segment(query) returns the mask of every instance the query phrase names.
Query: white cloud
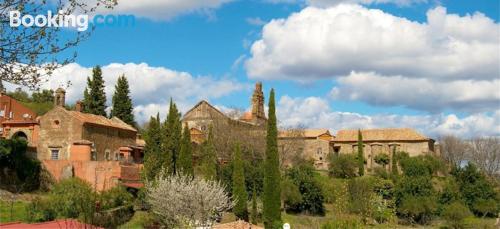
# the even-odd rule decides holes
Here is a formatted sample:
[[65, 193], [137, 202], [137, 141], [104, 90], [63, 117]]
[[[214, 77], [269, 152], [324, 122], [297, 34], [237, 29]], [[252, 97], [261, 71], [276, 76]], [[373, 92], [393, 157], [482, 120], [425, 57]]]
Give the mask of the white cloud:
[[394, 4], [398, 6], [409, 6], [415, 4], [429, 2], [426, 0], [307, 0], [308, 4], [313, 6], [322, 7], [327, 7], [345, 3], [352, 4], [361, 4], [365, 5], [376, 4]]
[[176, 16], [194, 12], [204, 13], [208, 15], [212, 13], [211, 11], [218, 8], [225, 3], [232, 1], [233, 0], [139, 0], [119, 0], [117, 5], [111, 10], [100, 10], [100, 13], [125, 14], [131, 14], [140, 17], [156, 20], [169, 20]]
[[[180, 111], [184, 112], [197, 102], [202, 99], [208, 100], [228, 95], [233, 92], [247, 88], [247, 85], [228, 79], [218, 79], [208, 76], [193, 76], [186, 72], [177, 71], [162, 67], [152, 67], [145, 63], [136, 64], [132, 63], [123, 64], [113, 63], [102, 67], [103, 76], [105, 83], [105, 90], [109, 106], [114, 92], [114, 86], [119, 76], [125, 74], [129, 82], [131, 93], [135, 107], [134, 112], [135, 112], [137, 121], [142, 122], [147, 120], [151, 115], [155, 115], [158, 111], [163, 118], [166, 113], [171, 96], [179, 107]], [[83, 92], [86, 86], [86, 78], [91, 75], [92, 69], [73, 63], [62, 67], [56, 70], [51, 78], [42, 88], [53, 89], [65, 85], [66, 81], [71, 81], [71, 86], [67, 88], [66, 99], [67, 103], [74, 103], [75, 101], [83, 98]]]
[[445, 8], [439, 7], [427, 11], [427, 22], [421, 23], [392, 15], [376, 9], [368, 9], [359, 5], [342, 4], [334, 7], [326, 8], [308, 7], [283, 19], [273, 20], [264, 26], [261, 39], [254, 42], [251, 49], [252, 56], [246, 61], [247, 72], [251, 78], [262, 79], [278, 78], [285, 79], [308, 80], [346, 75], [353, 71], [373, 71], [383, 75], [401, 75], [407, 77], [424, 77], [436, 80], [477, 79], [476, 80], [497, 78], [500, 73], [498, 66], [500, 62], [499, 46], [500, 26], [491, 19], [480, 13], [462, 16], [447, 13]]
[[335, 132], [341, 129], [374, 128], [398, 128], [405, 127], [414, 128], [431, 137], [435, 138], [441, 135], [452, 134], [464, 137], [485, 136], [500, 136], [500, 109], [492, 114], [482, 113], [459, 118], [455, 114], [417, 115], [389, 115], [385, 114], [365, 115], [356, 113], [332, 111], [329, 106], [327, 101], [318, 97], [294, 98], [287, 96], [280, 97], [277, 107], [277, 116], [282, 126], [304, 126], [308, 128], [328, 128]]
[[424, 78], [408, 78], [400, 76], [384, 76], [371, 72], [352, 72], [347, 76], [338, 78], [338, 86], [333, 88], [331, 92], [332, 97], [336, 99], [347, 100], [354, 100], [363, 101], [371, 105], [386, 106], [404, 106], [408, 108], [433, 112], [438, 112], [447, 109], [451, 109], [465, 111], [473, 113], [487, 111], [498, 107], [500, 100], [500, 79], [478, 81], [470, 80], [458, 80], [447, 82], [434, 81]]

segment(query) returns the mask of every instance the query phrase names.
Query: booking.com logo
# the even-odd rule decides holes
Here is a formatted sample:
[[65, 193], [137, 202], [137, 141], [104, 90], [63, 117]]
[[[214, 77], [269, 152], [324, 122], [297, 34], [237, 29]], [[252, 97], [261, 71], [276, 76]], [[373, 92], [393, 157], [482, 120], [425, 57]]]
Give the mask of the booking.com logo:
[[[17, 27], [21, 26], [28, 27], [61, 27], [76, 28], [79, 32], [86, 31], [89, 27], [89, 15], [81, 14], [80, 15], [66, 14], [62, 11], [59, 11], [58, 14], [53, 14], [52, 11], [47, 11], [47, 15], [21, 15], [21, 11], [9, 11], [9, 23], [11, 27]], [[120, 26], [135, 26], [135, 17], [132, 15], [105, 15], [97, 14], [92, 19], [92, 23], [96, 26], [109, 26], [113, 27]]]

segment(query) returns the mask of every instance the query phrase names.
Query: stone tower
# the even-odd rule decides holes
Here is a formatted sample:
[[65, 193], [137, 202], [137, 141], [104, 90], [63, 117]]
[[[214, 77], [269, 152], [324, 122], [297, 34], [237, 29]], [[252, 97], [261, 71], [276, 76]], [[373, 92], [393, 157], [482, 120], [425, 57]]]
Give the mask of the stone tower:
[[254, 119], [266, 119], [265, 113], [264, 110], [264, 95], [262, 91], [262, 84], [261, 82], [257, 82], [253, 93], [251, 102], [252, 106], [252, 111], [251, 111], [253, 120]]
[[59, 88], [55, 91], [54, 102], [55, 106], [65, 106], [65, 93], [66, 93], [64, 89], [60, 88]]

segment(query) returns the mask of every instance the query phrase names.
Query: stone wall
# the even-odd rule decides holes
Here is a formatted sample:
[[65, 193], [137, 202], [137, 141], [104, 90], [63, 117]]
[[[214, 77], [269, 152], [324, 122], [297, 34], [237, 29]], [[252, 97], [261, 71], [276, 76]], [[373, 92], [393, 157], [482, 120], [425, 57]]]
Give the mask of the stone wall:
[[136, 132], [132, 131], [118, 129], [114, 128], [100, 126], [96, 125], [86, 124], [85, 123], [83, 131], [83, 139], [87, 140], [94, 143], [95, 151], [97, 156], [96, 161], [105, 160], [105, 153], [109, 152], [111, 161], [115, 159], [115, 154], [119, 155], [119, 148], [123, 146], [130, 146], [135, 145], [136, 141]]

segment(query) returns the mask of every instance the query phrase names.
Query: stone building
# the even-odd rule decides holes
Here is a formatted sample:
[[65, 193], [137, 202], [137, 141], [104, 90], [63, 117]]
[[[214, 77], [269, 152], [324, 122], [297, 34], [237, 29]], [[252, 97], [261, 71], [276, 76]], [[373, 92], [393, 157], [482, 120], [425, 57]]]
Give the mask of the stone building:
[[[373, 160], [376, 156], [383, 153], [391, 157], [394, 149], [398, 152], [401, 151], [407, 152], [410, 156], [414, 156], [431, 154], [435, 155], [435, 142], [434, 140], [423, 135], [412, 129], [406, 128], [394, 128], [392, 129], [365, 129], [361, 131], [364, 146], [363, 148], [366, 161], [366, 168], [369, 172], [372, 168], [381, 167]], [[357, 153], [358, 130], [339, 130], [334, 138], [331, 142], [334, 154], [342, 154]]]
[[226, 160], [234, 148], [234, 143], [237, 142], [241, 143], [243, 147], [252, 145], [253, 149], [258, 149], [263, 148], [263, 141], [265, 137], [265, 125], [267, 121], [264, 111], [264, 96], [262, 90], [262, 85], [259, 81], [255, 86], [251, 101], [251, 110], [236, 118], [222, 112], [204, 100], [200, 101], [183, 116], [182, 121], [183, 127], [187, 125], [190, 131], [192, 142], [198, 145], [204, 141], [208, 133], [209, 127], [213, 128], [219, 160]]
[[142, 140], [137, 137], [137, 130], [116, 117], [110, 118], [81, 112], [82, 105], [78, 102], [74, 111], [66, 110], [64, 106], [64, 90], [57, 89], [55, 99], [55, 108], [38, 118], [39, 132], [36, 156], [44, 165], [56, 180], [68, 177], [75, 176], [87, 181], [99, 190], [104, 190], [112, 187], [120, 183], [125, 185], [136, 186], [140, 183], [139, 172], [142, 166], [143, 150]]
[[299, 156], [302, 158], [313, 162], [315, 168], [319, 170], [327, 170], [329, 165], [328, 160], [328, 155], [334, 151], [330, 143], [333, 139], [333, 137], [327, 129], [293, 129], [289, 130], [279, 131], [278, 140], [278, 148], [282, 163], [286, 167], [290, 166], [291, 162], [295, 156]]
[[29, 145], [32, 146], [36, 145], [37, 140], [36, 138], [38, 130], [37, 125], [37, 117], [36, 113], [16, 100], [7, 95], [0, 91], [0, 137], [9, 139], [10, 138], [22, 138], [28, 141]]

